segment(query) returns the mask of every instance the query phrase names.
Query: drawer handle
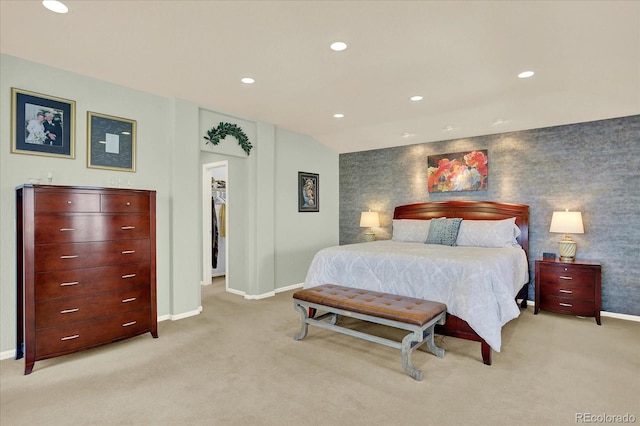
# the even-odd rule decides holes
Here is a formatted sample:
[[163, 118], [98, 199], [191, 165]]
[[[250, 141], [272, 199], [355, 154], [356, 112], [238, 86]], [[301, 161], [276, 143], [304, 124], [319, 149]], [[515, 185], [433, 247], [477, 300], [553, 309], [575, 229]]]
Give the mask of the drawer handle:
[[122, 324], [122, 327], [125, 327], [133, 325], [137, 323], [137, 321], [133, 321], [129, 322]]
[[72, 204], [72, 201], [71, 200], [67, 200], [66, 202], [68, 205]]
[[124, 251], [120, 252], [123, 254], [131, 254], [135, 253], [135, 250], [126, 250]]
[[559, 292], [562, 293], [568, 294], [572, 294], [572, 291], [570, 290], [559, 289]]
[[76, 339], [80, 337], [78, 334], [73, 335], [64, 337], [63, 337], [59, 340], [64, 341]]
[[559, 303], [560, 306], [567, 307], [572, 307], [572, 304], [564, 303]]
[[135, 226], [122, 226], [121, 229], [124, 230], [128, 230], [135, 229]]
[[61, 258], [59, 259], [72, 259], [77, 258], [80, 256], [78, 255], [64, 255], [59, 257]]
[[126, 205], [129, 206], [132, 204], [130, 202], [126, 202]]
[[568, 280], [572, 280], [572, 277], [568, 276], [559, 276], [559, 279]]
[[73, 308], [71, 309], [66, 309], [59, 312], [62, 314], [73, 313], [79, 311], [79, 308]]
[[131, 302], [136, 300], [136, 299], [134, 296], [133, 298], [129, 298], [125, 299], [122, 300], [122, 303], [126, 303]]
[[80, 283], [76, 281], [73, 282], [66, 282], [60, 283], [60, 286], [72, 286], [77, 285]]
[[125, 275], [122, 275], [122, 279], [132, 278], [136, 276], [136, 274], [129, 274]]
[[60, 232], [75, 231], [77, 230], [74, 228], [59, 228]]

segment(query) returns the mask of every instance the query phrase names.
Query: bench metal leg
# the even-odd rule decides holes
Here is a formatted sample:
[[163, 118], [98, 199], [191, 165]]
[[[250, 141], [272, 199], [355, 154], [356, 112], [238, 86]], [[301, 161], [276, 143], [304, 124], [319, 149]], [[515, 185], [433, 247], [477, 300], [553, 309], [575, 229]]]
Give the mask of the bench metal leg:
[[301, 305], [294, 302], [294, 308], [300, 312], [301, 318], [301, 327], [300, 332], [294, 335], [294, 340], [300, 340], [304, 338], [308, 333], [308, 328], [307, 317], [308, 319], [307, 310]]

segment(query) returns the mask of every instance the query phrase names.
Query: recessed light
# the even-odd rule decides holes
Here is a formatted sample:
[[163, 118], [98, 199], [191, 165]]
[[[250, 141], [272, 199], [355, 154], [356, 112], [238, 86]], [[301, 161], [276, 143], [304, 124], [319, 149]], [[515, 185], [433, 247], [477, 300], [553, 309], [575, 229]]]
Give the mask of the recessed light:
[[59, 1], [53, 0], [45, 0], [43, 1], [42, 2], [43, 6], [49, 10], [54, 12], [63, 14], [68, 12], [68, 8], [66, 5]]
[[520, 78], [528, 78], [532, 77], [535, 73], [532, 71], [525, 71], [518, 74], [519, 79]]
[[410, 100], [413, 101], [419, 101], [423, 99], [423, 97], [419, 95], [414, 96], [410, 97]]
[[340, 113], [337, 113], [332, 116], [335, 118], [344, 118], [344, 114]]
[[330, 48], [335, 51], [342, 51], [346, 49], [347, 48], [347, 44], [343, 42], [335, 42], [330, 45]]
[[454, 130], [454, 127], [451, 125], [447, 125], [442, 129], [445, 131], [450, 131]]
[[404, 132], [400, 135], [404, 138], [408, 138], [416, 135], [413, 133], [408, 132]]
[[252, 78], [248, 77], [245, 77], [241, 79], [241, 83], [242, 82], [246, 84], [252, 84], [256, 81]]

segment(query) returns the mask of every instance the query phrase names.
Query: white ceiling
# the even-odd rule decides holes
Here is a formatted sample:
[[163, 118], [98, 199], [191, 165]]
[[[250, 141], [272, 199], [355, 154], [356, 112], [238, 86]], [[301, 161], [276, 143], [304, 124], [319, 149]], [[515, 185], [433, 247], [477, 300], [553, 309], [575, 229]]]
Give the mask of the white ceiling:
[[[159, 95], [184, 99], [208, 108], [307, 134], [338, 152], [343, 153], [640, 114], [640, 1], [167, 1], [65, 1], [71, 12], [61, 16], [45, 10], [38, 1], [0, 1], [0, 52]], [[329, 44], [340, 39], [350, 46], [343, 52], [331, 52]], [[531, 69], [537, 74], [529, 79], [518, 79], [517, 73]], [[240, 77], [251, 76], [257, 81], [252, 85], [241, 84]], [[408, 97], [419, 94], [425, 99], [412, 103]], [[341, 120], [332, 117], [337, 111], [346, 114]]]

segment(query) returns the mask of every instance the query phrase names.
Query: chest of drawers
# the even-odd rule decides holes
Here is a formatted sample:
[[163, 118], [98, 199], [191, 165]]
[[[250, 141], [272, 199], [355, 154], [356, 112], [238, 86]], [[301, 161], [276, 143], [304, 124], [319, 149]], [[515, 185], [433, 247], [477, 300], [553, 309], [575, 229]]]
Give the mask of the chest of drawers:
[[24, 185], [16, 188], [17, 230], [17, 342], [16, 359], [25, 357], [25, 374], [30, 374], [36, 361], [67, 354], [149, 332], [157, 338], [156, 283], [156, 229], [155, 215], [156, 195], [154, 191], [37, 185]]
[[567, 262], [552, 260], [536, 260], [535, 265], [535, 315], [541, 309], [559, 313], [581, 316], [588, 316], [595, 317], [597, 324], [601, 324], [600, 312], [601, 308], [601, 267], [599, 263], [579, 261]]

